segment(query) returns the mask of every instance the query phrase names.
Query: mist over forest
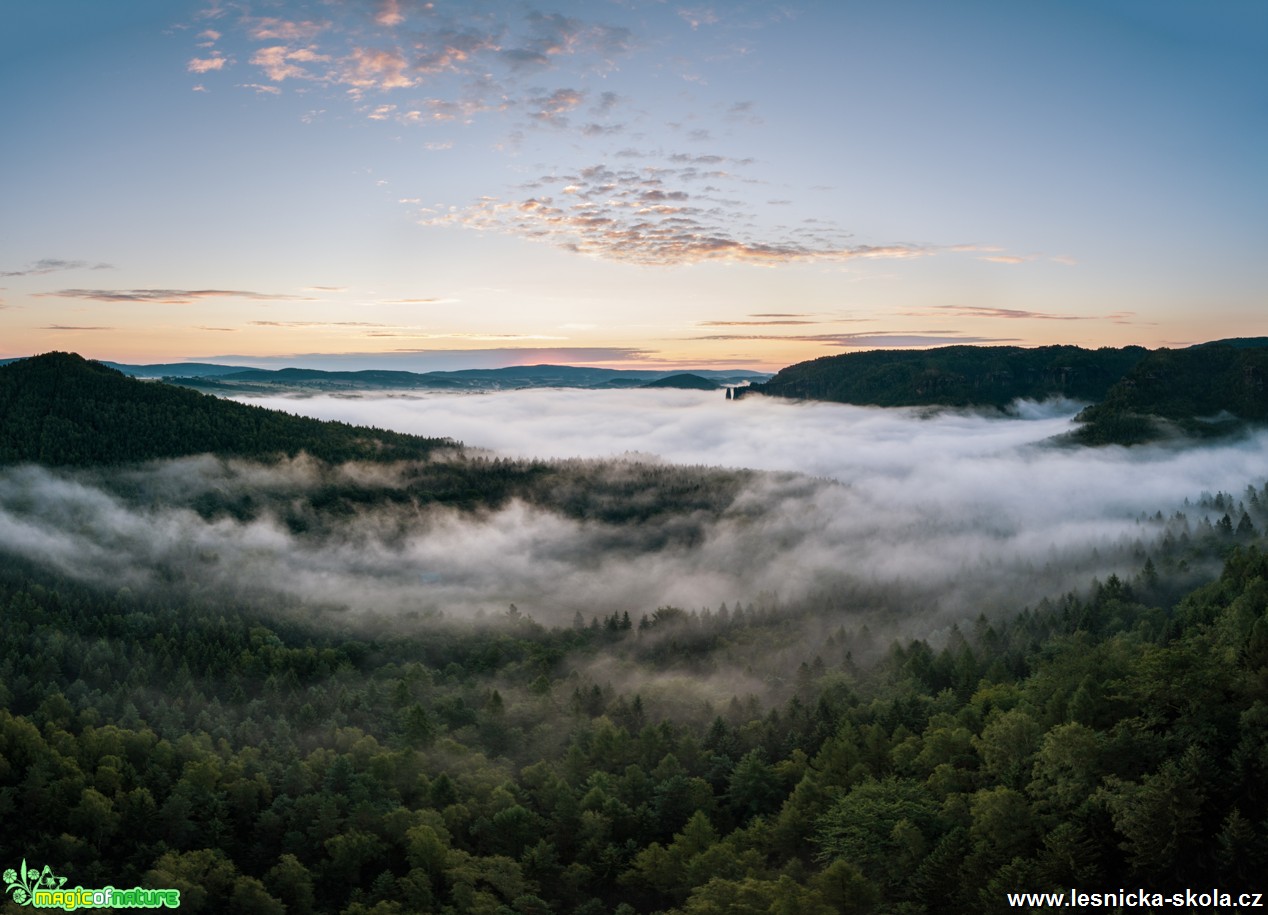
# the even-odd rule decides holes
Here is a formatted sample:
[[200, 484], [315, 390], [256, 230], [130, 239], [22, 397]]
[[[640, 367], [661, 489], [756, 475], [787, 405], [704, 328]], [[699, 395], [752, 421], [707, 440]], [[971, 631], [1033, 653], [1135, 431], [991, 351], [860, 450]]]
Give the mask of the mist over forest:
[[[660, 607], [711, 608], [725, 602], [826, 600], [836, 616], [867, 611], [918, 635], [953, 620], [1014, 608], [1135, 567], [1145, 546], [1164, 535], [1168, 518], [1204, 492], [1237, 491], [1268, 473], [1263, 435], [1199, 449], [1164, 447], [1077, 449], [1046, 444], [1068, 428], [1078, 405], [1022, 403], [1009, 415], [960, 411], [921, 412], [751, 398], [735, 404], [691, 391], [536, 391], [470, 396], [286, 399], [266, 406], [406, 432], [450, 436], [489, 450], [460, 460], [483, 464], [513, 459], [553, 458], [559, 479], [530, 502], [518, 497], [473, 509], [405, 504], [381, 497], [409, 482], [412, 465], [352, 463], [329, 466], [302, 457], [270, 465], [204, 456], [111, 470], [61, 471], [25, 466], [0, 470], [0, 546], [78, 578], [138, 586], [176, 580], [239, 594], [273, 595], [412, 625], [408, 620], [500, 614], [511, 603], [548, 626], [619, 612], [650, 614]], [[653, 499], [657, 474], [692, 475], [692, 486], [715, 492], [708, 508], [668, 503], [634, 525], [565, 510], [564, 505], [598, 481], [645, 490], [634, 499]], [[296, 521], [296, 505], [312, 502], [333, 485], [362, 493], [355, 507]], [[757, 470], [740, 477], [710, 472], [709, 467]]]
[[[1004, 912], [1006, 892], [1139, 883], [1164, 890], [1219, 879], [1247, 887], [1268, 862], [1263, 747], [1268, 739], [1268, 559], [1268, 432], [1128, 447], [1072, 444], [1077, 402], [1014, 403], [1007, 411], [865, 407], [675, 390], [535, 390], [482, 395], [280, 398], [265, 405], [349, 425], [298, 419], [123, 376], [64, 353], [3, 368], [7, 461], [0, 470], [0, 804], [26, 857], [87, 882], [177, 887], [188, 910], [293, 913], [474, 915]], [[149, 437], [163, 415], [183, 422]]]

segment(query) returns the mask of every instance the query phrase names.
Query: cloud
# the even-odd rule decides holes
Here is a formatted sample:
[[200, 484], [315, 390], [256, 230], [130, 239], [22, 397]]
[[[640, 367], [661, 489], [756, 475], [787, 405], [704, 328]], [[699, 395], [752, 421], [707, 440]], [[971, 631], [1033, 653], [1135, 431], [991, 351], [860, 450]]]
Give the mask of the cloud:
[[1032, 310], [960, 305], [942, 305], [914, 311], [900, 312], [905, 315], [923, 317], [952, 315], [958, 317], [969, 317], [1061, 321], [1080, 321], [1112, 319], [1119, 323], [1129, 323], [1122, 320], [1135, 314], [1132, 312], [1119, 312], [1101, 316], [1059, 314]]
[[420, 223], [431, 226], [453, 225], [505, 233], [552, 244], [576, 253], [644, 265], [675, 266], [711, 261], [728, 261], [770, 265], [806, 261], [921, 257], [936, 252], [933, 247], [910, 244], [873, 245], [847, 243], [845, 234], [831, 228], [767, 238], [734, 237], [732, 226], [746, 222], [752, 214], [733, 209], [736, 201], [715, 197], [708, 189], [692, 190], [689, 186], [703, 179], [726, 181], [730, 176], [720, 171], [703, 172], [695, 165], [676, 167], [613, 168], [601, 163], [572, 172], [544, 175], [526, 187], [541, 192], [518, 200], [484, 198], [466, 208], [436, 213], [424, 210]]
[[197, 290], [161, 289], [108, 290], [104, 289], [64, 289], [54, 292], [35, 294], [40, 297], [77, 298], [111, 303], [124, 302], [175, 304], [186, 304], [203, 299], [233, 298], [257, 301], [316, 301], [313, 297], [234, 290], [202, 289]]
[[548, 95], [539, 94], [528, 99], [525, 103], [532, 119], [556, 127], [565, 127], [568, 123], [567, 114], [582, 105], [586, 94], [578, 90], [565, 88], [556, 90]]
[[549, 63], [552, 58], [582, 54], [593, 55], [610, 64], [611, 59], [630, 50], [633, 46], [633, 35], [627, 28], [587, 22], [560, 14], [530, 11], [526, 18], [530, 32], [520, 46], [503, 52], [504, 59], [508, 60], [514, 69], [536, 69]]
[[33, 262], [23, 269], [11, 271], [0, 271], [0, 277], [16, 277], [32, 275], [43, 275], [60, 271], [86, 269], [97, 270], [114, 269], [113, 265], [105, 263], [92, 263], [81, 260], [69, 260], [53, 258], [45, 258]]
[[720, 21], [716, 11], [710, 7], [699, 7], [695, 8], [678, 8], [677, 13], [694, 31], [702, 25], [715, 25]]
[[386, 332], [371, 332], [366, 336], [377, 337], [404, 337], [417, 339], [440, 340], [452, 339], [457, 340], [469, 340], [489, 342], [524, 340], [565, 340], [570, 338], [552, 335], [511, 333], [471, 332], [432, 332], [402, 330]]
[[476, 28], [458, 28], [443, 28], [424, 34], [418, 42], [419, 52], [414, 61], [415, 68], [421, 72], [431, 74], [461, 71], [476, 58], [499, 50], [495, 35]]
[[269, 321], [258, 320], [247, 322], [253, 326], [291, 328], [346, 327], [369, 328], [383, 328], [393, 326], [379, 323], [350, 321]]
[[[1037, 444], [1069, 428], [1073, 404], [1023, 405], [1015, 417], [797, 403], [759, 396], [731, 403], [711, 392], [643, 391], [530, 391], [470, 397], [250, 399], [293, 412], [426, 434], [448, 434], [503, 454], [579, 460], [533, 503], [513, 501], [491, 511], [467, 512], [367, 498], [364, 509], [330, 518], [298, 535], [282, 518], [316, 493], [343, 487], [398, 494], [430, 473], [428, 465], [324, 467], [302, 458], [267, 466], [207, 456], [110, 471], [59, 472], [31, 466], [0, 468], [0, 548], [82, 579], [153, 588], [173, 574], [206, 592], [288, 597], [317, 608], [341, 605], [383, 617], [418, 610], [461, 616], [503, 611], [510, 601], [544, 622], [566, 624], [578, 608], [588, 616], [628, 610], [634, 617], [668, 604], [692, 609], [737, 600], [787, 607], [813, 601], [817, 613], [899, 615], [925, 631], [950, 622], [1004, 611], [1087, 585], [1092, 575], [1131, 575], [1167, 525], [1138, 520], [1157, 511], [1197, 513], [1181, 501], [1203, 491], [1242, 491], [1268, 474], [1268, 436], [1206, 448], [1050, 449]], [[722, 485], [716, 507], [688, 513], [670, 511], [627, 526], [567, 517], [551, 507], [614, 489], [655, 495], [658, 482], [680, 472], [663, 464], [757, 468]], [[252, 520], [205, 519], [186, 508], [204, 496], [231, 501], [248, 493], [260, 510]], [[582, 461], [625, 456], [605, 466]]]
[[[332, 86], [352, 86], [353, 94], [372, 89], [384, 91], [416, 87], [423, 77], [456, 74], [466, 78], [460, 96], [479, 110], [497, 109], [506, 96], [499, 82], [521, 73], [547, 71], [566, 57], [585, 61], [582, 72], [601, 73], [612, 67], [615, 58], [631, 50], [634, 41], [628, 29], [551, 13], [530, 10], [521, 17], [498, 17], [496, 21], [473, 10], [437, 10], [429, 3], [415, 19], [408, 46], [399, 42], [398, 29], [406, 20], [403, 4], [396, 0], [383, 0], [372, 13], [354, 5], [335, 11], [333, 20], [290, 20], [273, 17], [248, 17], [242, 20], [249, 40], [274, 43], [255, 51], [250, 59], [273, 83], [297, 78]], [[604, 93], [609, 108], [616, 96]]]
[[813, 325], [826, 323], [822, 321], [806, 320], [777, 317], [761, 320], [702, 321], [704, 322], [697, 322], [697, 326], [711, 327], [716, 326], [782, 326]]
[[925, 347], [966, 344], [1021, 343], [1021, 338], [1003, 338], [965, 335], [955, 332], [912, 333], [899, 331], [879, 331], [875, 332], [805, 335], [724, 334], [692, 337], [691, 340], [710, 341], [741, 340], [771, 340], [815, 343], [846, 348], [884, 348]]
[[418, 81], [409, 75], [409, 64], [398, 50], [376, 50], [364, 48], [355, 48], [350, 56], [345, 59], [339, 81], [359, 89], [373, 88], [383, 91], [414, 86]]
[[306, 20], [302, 21], [292, 21], [269, 17], [248, 19], [248, 34], [253, 40], [308, 41], [331, 28], [331, 22]]
[[45, 325], [40, 329], [59, 331], [107, 331], [114, 330], [114, 327], [104, 326], [78, 326], [54, 324]]
[[190, 60], [187, 65], [187, 71], [199, 74], [221, 70], [229, 61], [218, 53], [209, 58], [194, 58]]
[[309, 47], [294, 49], [279, 45], [260, 49], [251, 57], [251, 63], [263, 69], [267, 77], [274, 82], [281, 82], [287, 79], [297, 79], [314, 80], [323, 78], [321, 74], [312, 72], [299, 64], [325, 63], [331, 59], [327, 56], [320, 54], [313, 48]]
[[390, 28], [400, 25], [405, 18], [401, 11], [399, 0], [382, 0], [374, 19], [379, 25]]

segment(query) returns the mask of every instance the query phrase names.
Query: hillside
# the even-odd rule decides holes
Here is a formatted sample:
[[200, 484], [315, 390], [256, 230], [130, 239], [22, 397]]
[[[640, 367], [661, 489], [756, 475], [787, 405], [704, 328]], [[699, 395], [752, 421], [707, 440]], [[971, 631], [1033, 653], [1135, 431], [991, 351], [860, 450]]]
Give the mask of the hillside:
[[[791, 583], [819, 548], [841, 565], [842, 545], [810, 540], [777, 551], [775, 513], [815, 530], [797, 507], [849, 488], [733, 471], [631, 462], [493, 460], [472, 453], [390, 466], [200, 460], [111, 467], [155, 448], [144, 433], [165, 422], [184, 423], [179, 453], [192, 453], [214, 436], [267, 456], [298, 440], [316, 454], [369, 443], [395, 448], [387, 433], [289, 417], [123, 376], [73, 355], [49, 354], [0, 370], [0, 429], [7, 449], [26, 433], [32, 451], [81, 444], [74, 468], [0, 467], [0, 798], [11, 811], [5, 843], [21, 852], [22, 869], [93, 885], [176, 887], [188, 911], [387, 915], [416, 912], [609, 915], [886, 912], [914, 915], [1004, 915], [1008, 891], [1065, 892], [1067, 887], [1252, 887], [1267, 867], [1268, 616], [1264, 616], [1268, 487], [1261, 481], [1140, 522], [1119, 548], [1122, 572], [1023, 606], [1021, 599], [933, 616], [904, 583], [824, 578], [802, 596], [736, 593], [684, 606], [610, 597], [625, 571], [659, 580], [703, 561], [766, 564]], [[1000, 542], [977, 538], [1003, 587], [1048, 571], [1012, 563]], [[478, 614], [456, 612], [465, 594], [491, 581]], [[939, 509], [930, 512], [903, 516], [903, 530], [926, 527]], [[911, 552], [915, 577], [930, 574], [925, 552]], [[562, 585], [544, 599], [533, 584], [548, 576]], [[518, 609], [544, 605], [554, 622]]]
[[1101, 402], [1087, 408], [1077, 418], [1086, 424], [1075, 434], [1075, 440], [1085, 444], [1121, 443], [1131, 444], [1156, 438], [1170, 430], [1204, 438], [1241, 429], [1246, 422], [1268, 421], [1268, 347], [1239, 345], [1236, 340], [1178, 350], [1158, 349], [1139, 361], [1124, 378], [1113, 386]]
[[953, 346], [926, 350], [879, 350], [829, 356], [783, 368], [768, 382], [752, 385], [748, 391], [782, 397], [879, 406], [1005, 406], [1018, 398], [1035, 399], [1058, 397], [1097, 401], [1149, 351], [1141, 347], [1086, 349], [1075, 346], [1053, 346], [1036, 348], [1008, 347]]
[[133, 379], [115, 370], [73, 354], [54, 352], [0, 366], [0, 463], [32, 462], [55, 465], [113, 464], [212, 452], [225, 455], [260, 458], [306, 452], [329, 461], [356, 459], [388, 460], [424, 457], [439, 447], [454, 447], [449, 439], [420, 437], [305, 418], [236, 403], [170, 385]]
[[[109, 366], [135, 378], [158, 379], [223, 396], [404, 391], [493, 391], [532, 388], [575, 388], [594, 389], [636, 387], [685, 373], [660, 370], [615, 369], [551, 364], [420, 372], [400, 370], [372, 369], [339, 371], [308, 368], [267, 369], [199, 363], [172, 363], [139, 365], [105, 362]], [[713, 388], [726, 384], [762, 381], [772, 376], [759, 371], [698, 369], [689, 374], [714, 382]]]
[[683, 373], [673, 375], [643, 384], [641, 387], [648, 388], [669, 388], [699, 390], [717, 390], [723, 387], [719, 383], [692, 373]]

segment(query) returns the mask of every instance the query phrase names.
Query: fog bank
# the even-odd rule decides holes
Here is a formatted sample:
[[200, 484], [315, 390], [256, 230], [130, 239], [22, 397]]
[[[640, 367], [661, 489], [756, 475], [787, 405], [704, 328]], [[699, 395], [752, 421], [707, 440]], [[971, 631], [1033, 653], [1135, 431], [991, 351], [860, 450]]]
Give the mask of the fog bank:
[[810, 476], [759, 475], [719, 512], [656, 516], [641, 524], [613, 525], [567, 517], [546, 505], [513, 500], [495, 510], [468, 511], [370, 500], [357, 512], [325, 518], [319, 530], [293, 531], [270, 509], [249, 520], [203, 517], [191, 508], [202, 494], [252, 498], [265, 505], [300, 504], [333, 480], [383, 491], [397, 486], [406, 468], [357, 464], [331, 469], [304, 458], [269, 466], [203, 456], [119, 471], [56, 472], [31, 466], [0, 469], [0, 548], [86, 580], [139, 587], [177, 584], [396, 617], [408, 623], [430, 617], [501, 613], [511, 601], [546, 624], [626, 610], [634, 617], [666, 604], [694, 608], [729, 601], [826, 599], [835, 609], [961, 615], [1008, 609], [1135, 565], [1132, 549], [1160, 535], [1161, 527], [1138, 521], [1141, 513], [1171, 512], [1203, 491], [1241, 491], [1268, 476], [1268, 437], [1197, 448], [1055, 449], [1037, 444], [1068, 428], [1073, 405], [1026, 406], [1014, 417], [790, 403], [761, 397], [730, 404], [719, 396], [677, 391], [531, 391], [492, 395], [370, 399], [313, 398], [268, 404], [313, 415], [415, 432], [450, 435], [509, 454], [556, 457], [625, 455], [607, 474], [638, 474], [638, 459], [796, 471]]

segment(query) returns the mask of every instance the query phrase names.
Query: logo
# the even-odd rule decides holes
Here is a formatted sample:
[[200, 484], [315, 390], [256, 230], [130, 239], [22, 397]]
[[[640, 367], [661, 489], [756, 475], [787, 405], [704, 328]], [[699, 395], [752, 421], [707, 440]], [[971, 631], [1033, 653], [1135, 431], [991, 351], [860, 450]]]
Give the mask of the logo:
[[180, 890], [170, 888], [158, 889], [141, 888], [121, 889], [110, 886], [98, 889], [81, 887], [66, 888], [67, 877], [55, 875], [47, 864], [42, 868], [29, 868], [24, 858], [19, 869], [6, 869], [3, 875], [7, 891], [16, 903], [43, 909], [57, 909], [72, 911], [81, 908], [178, 908], [180, 904]]

